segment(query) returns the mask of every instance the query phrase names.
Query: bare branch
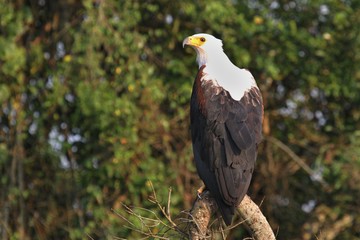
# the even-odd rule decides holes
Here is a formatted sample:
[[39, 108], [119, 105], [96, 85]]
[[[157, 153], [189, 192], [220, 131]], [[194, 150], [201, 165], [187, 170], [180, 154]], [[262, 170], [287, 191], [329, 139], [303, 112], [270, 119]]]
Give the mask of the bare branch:
[[[195, 202], [193, 208], [190, 213], [193, 219], [189, 230], [190, 234], [190, 239], [195, 240], [200, 240], [207, 239], [211, 238], [211, 232], [208, 231], [208, 227], [211, 217], [217, 210], [217, 206], [215, 200], [210, 195], [209, 191], [204, 191], [201, 195]], [[275, 236], [270, 226], [265, 217], [262, 213], [258, 206], [246, 195], [238, 207], [238, 210], [242, 219], [244, 219], [243, 223], [247, 226], [255, 240], [276, 240]], [[240, 224], [237, 222], [236, 226]], [[231, 227], [225, 230], [233, 228]], [[223, 238], [225, 237], [223, 234]]]
[[248, 227], [252, 233], [254, 239], [259, 240], [269, 240], [276, 239], [274, 234], [266, 218], [262, 213], [258, 206], [253, 202], [249, 196], [245, 195], [244, 199], [241, 202], [238, 207], [238, 210], [242, 219], [244, 219], [245, 223]]
[[306, 163], [306, 162], [293, 152], [289, 147], [279, 140], [273, 137], [269, 136], [267, 136], [266, 139], [278, 147], [290, 156], [299, 166], [305, 170], [310, 176], [315, 174], [315, 173]]
[[[171, 193], [172, 189], [170, 187], [168, 193], [168, 198], [167, 207], [162, 206], [161, 202], [159, 201], [155, 190], [153, 185], [151, 181], [147, 182], [151, 188], [152, 194], [149, 198], [149, 201], [155, 205], [161, 212], [160, 216], [155, 212], [151, 210], [145, 208], [139, 207], [130, 207], [122, 203], [123, 209], [121, 213], [112, 209], [113, 212], [127, 223], [124, 227], [138, 233], [144, 237], [140, 239], [174, 239], [169, 235], [174, 235], [178, 239], [187, 239], [189, 234], [180, 228], [180, 226], [183, 223], [187, 224], [190, 220], [183, 218], [176, 219], [177, 223], [180, 220], [179, 224], [175, 223], [171, 216], [170, 210], [171, 202]], [[130, 215], [133, 218], [129, 218]], [[116, 239], [122, 239], [121, 237]]]
[[[318, 174], [308, 166], [305, 161], [301, 158], [285, 144], [279, 140], [273, 137], [267, 135], [266, 140], [272, 143], [278, 147], [282, 150], [301, 167], [304, 171], [310, 175], [310, 178]], [[328, 189], [329, 187], [328, 183], [324, 180], [321, 178], [319, 179], [317, 179], [325, 189]]]
[[192, 209], [190, 212], [190, 214], [193, 219], [193, 220], [190, 225], [189, 231], [190, 235], [190, 239], [195, 240], [205, 239], [209, 239], [211, 237], [210, 233], [207, 233], [207, 231], [210, 220], [212, 213], [216, 212], [217, 208], [217, 205], [214, 199], [210, 196], [210, 192], [209, 191], [205, 191], [201, 194], [201, 198], [199, 198], [195, 201]]
[[[170, 208], [171, 192], [171, 188], [169, 188], [168, 199], [168, 209], [167, 209], [161, 205], [157, 198], [156, 192], [153, 185], [151, 181], [149, 181], [149, 183], [153, 192], [153, 198], [151, 201], [155, 203], [161, 211], [164, 216], [165, 216], [168, 221], [172, 226], [168, 228], [172, 228], [178, 232], [184, 234], [178, 227], [176, 223], [172, 220], [170, 213]], [[166, 226], [165, 222], [164, 225]]]
[[[126, 215], [131, 216], [137, 220], [135, 222], [129, 218], [113, 210], [113, 212], [123, 219], [128, 224], [123, 226], [135, 232], [139, 233], [144, 237], [141, 239], [173, 239], [169, 237], [170, 231], [176, 235], [176, 239], [184, 239], [199, 240], [212, 239], [215, 237], [220, 237], [220, 239], [225, 239], [228, 232], [232, 229], [237, 227], [241, 224], [245, 224], [255, 240], [275, 240], [274, 234], [266, 219], [261, 212], [258, 206], [246, 195], [238, 207], [239, 214], [243, 220], [234, 224], [230, 227], [223, 229], [223, 224], [222, 220], [214, 219], [211, 223], [211, 217], [218, 209], [215, 199], [211, 195], [209, 191], [203, 191], [201, 195], [194, 203], [193, 207], [190, 212], [182, 211], [181, 214], [185, 214], [189, 217], [177, 217], [174, 222], [171, 216], [170, 210], [171, 202], [171, 188], [169, 188], [167, 203], [166, 207], [162, 206], [161, 202], [158, 200], [156, 192], [151, 182], [148, 183], [153, 193], [149, 200], [156, 205], [161, 212], [162, 216], [158, 216], [155, 212], [141, 207], [129, 207], [123, 204]], [[180, 228], [180, 224], [187, 224], [185, 229]], [[158, 229], [162, 229], [159, 233]]]

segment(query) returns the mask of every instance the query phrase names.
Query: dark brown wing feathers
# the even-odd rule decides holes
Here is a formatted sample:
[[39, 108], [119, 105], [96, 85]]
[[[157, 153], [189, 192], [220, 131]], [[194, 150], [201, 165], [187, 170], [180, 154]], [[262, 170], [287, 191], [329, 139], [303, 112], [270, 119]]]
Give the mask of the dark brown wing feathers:
[[257, 145], [261, 140], [263, 107], [261, 95], [258, 88], [254, 87], [248, 91], [240, 101], [233, 100], [228, 92], [218, 86], [214, 85], [212, 81], [202, 81], [204, 65], [199, 70], [194, 84], [191, 102], [191, 129], [194, 153], [196, 166], [200, 177], [204, 182], [206, 186], [214, 196], [218, 204], [226, 225], [230, 225], [233, 217], [235, 207], [240, 203], [247, 191], [249, 186], [256, 158], [257, 150]]

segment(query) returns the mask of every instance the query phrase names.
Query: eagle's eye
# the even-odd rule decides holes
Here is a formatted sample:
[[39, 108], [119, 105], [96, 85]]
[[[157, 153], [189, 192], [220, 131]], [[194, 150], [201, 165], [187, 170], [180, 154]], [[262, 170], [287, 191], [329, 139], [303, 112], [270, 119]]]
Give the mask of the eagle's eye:
[[201, 37], [200, 40], [201, 42], [205, 42], [207, 40], [203, 37]]

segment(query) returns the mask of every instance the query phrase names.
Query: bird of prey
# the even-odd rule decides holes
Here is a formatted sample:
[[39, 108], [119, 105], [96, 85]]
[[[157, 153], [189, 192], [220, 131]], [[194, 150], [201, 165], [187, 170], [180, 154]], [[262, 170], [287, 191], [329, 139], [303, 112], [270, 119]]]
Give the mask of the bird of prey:
[[196, 51], [199, 68], [192, 90], [190, 113], [191, 123], [191, 133], [194, 157], [198, 174], [216, 201], [224, 221], [229, 226], [232, 222], [235, 209], [244, 197], [249, 187], [257, 156], [257, 149], [262, 137], [263, 103], [261, 93], [252, 75], [248, 70], [239, 68], [232, 63], [224, 52], [222, 46], [222, 41], [209, 34], [200, 33], [185, 38], [182, 46], [189, 45]]

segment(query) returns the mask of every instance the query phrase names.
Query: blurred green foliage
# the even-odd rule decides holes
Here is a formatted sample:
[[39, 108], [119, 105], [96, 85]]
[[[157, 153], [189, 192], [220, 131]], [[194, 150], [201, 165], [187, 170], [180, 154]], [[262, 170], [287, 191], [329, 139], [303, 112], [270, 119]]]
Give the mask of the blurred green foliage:
[[[360, 239], [360, 133], [360, 36], [360, 1], [277, 1], [273, 0], [245, 1], [118, 1], [85, 0], [79, 1], [19, 0], [13, 1], [1, 0], [0, 5], [0, 203], [0, 234], [2, 239], [111, 239], [118, 237], [133, 239], [139, 238], [139, 233], [123, 226], [127, 223], [112, 210], [122, 211], [124, 204], [146, 208], [160, 215], [159, 209], [147, 200], [152, 193], [149, 181], [153, 184], [160, 200], [167, 202], [168, 187], [172, 187], [172, 213], [190, 208], [200, 183], [193, 164], [189, 128], [189, 102], [193, 79], [196, 73], [195, 53], [190, 49], [182, 49], [181, 42], [186, 36], [199, 32], [207, 32], [223, 39], [225, 51], [236, 65], [250, 69], [262, 90], [265, 103], [264, 136], [255, 174], [249, 194], [261, 207], [280, 239]], [[240, 227], [231, 231], [229, 238], [238, 239], [246, 236]], [[310, 170], [306, 170], [298, 165], [295, 158], [300, 159]]]

